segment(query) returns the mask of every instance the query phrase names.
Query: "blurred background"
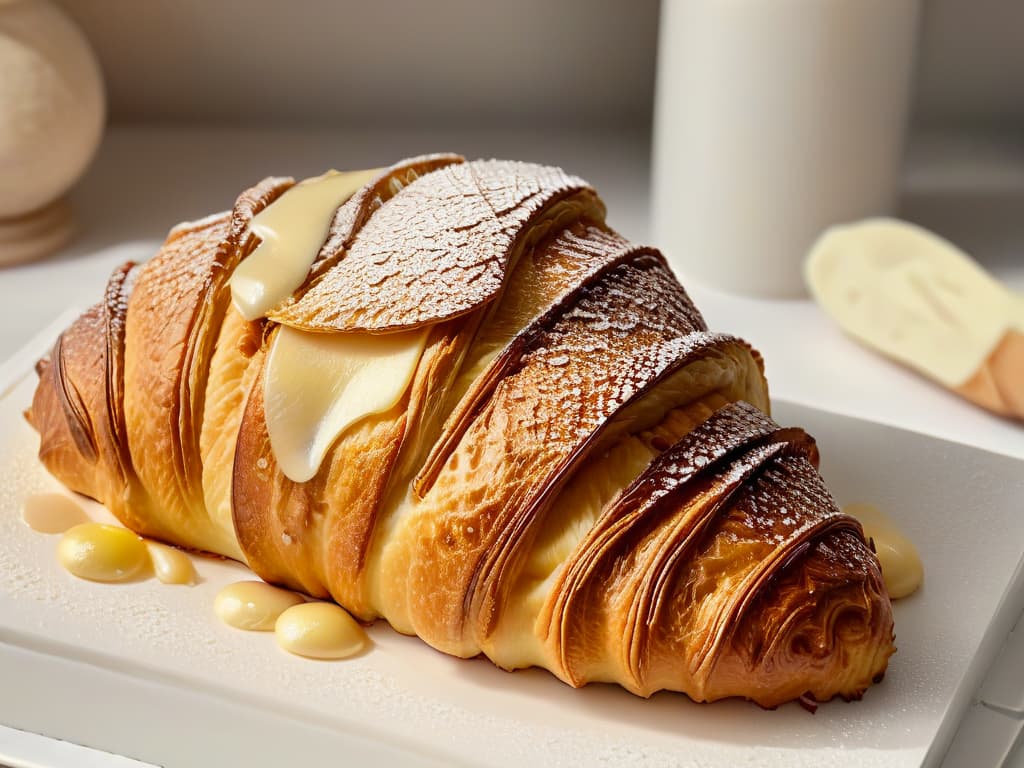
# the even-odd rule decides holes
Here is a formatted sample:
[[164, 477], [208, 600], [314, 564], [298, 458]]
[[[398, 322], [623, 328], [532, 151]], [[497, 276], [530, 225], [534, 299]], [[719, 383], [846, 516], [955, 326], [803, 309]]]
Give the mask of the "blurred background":
[[[1024, 454], [1018, 428], [980, 412], [929, 382], [848, 340], [810, 301], [772, 301], [722, 293], [680, 269], [680, 255], [703, 250], [676, 247], [652, 226], [652, 172], [666, 165], [652, 163], [661, 4], [656, 0], [521, 0], [505, 2], [391, 0], [379, 2], [229, 0], [159, 3], [130, 0], [53, 0], [77, 24], [95, 51], [106, 87], [106, 128], [97, 155], [69, 196], [77, 221], [76, 239], [48, 258], [0, 270], [0, 359], [12, 354], [66, 309], [79, 310], [100, 295], [110, 270], [127, 259], [148, 259], [172, 225], [230, 207], [239, 191], [267, 175], [313, 176], [329, 168], [370, 168], [423, 152], [454, 151], [473, 157], [503, 157], [555, 164], [589, 180], [607, 201], [610, 224], [631, 239], [661, 246], [713, 327], [743, 335], [764, 353], [775, 396]], [[771, 0], [664, 0], [665, 8], [724, 9], [741, 17], [782, 12], [798, 26], [792, 40], [844, 47], [855, 37], [847, 11], [881, 14], [872, 30], [888, 31], [879, 19], [894, 6], [907, 7], [918, 32], [913, 57], [905, 151], [896, 162], [897, 214], [951, 239], [1012, 287], [1024, 289], [1024, 3], [1013, 0]], [[869, 105], [891, 62], [882, 55], [871, 59], [875, 37], [860, 30], [861, 45], [845, 58], [875, 73], [847, 95]], [[792, 81], [782, 76], [767, 89], [732, 89], [766, 115], [786, 118]], [[732, 175], [742, 185], [744, 165], [731, 161], [722, 141], [702, 178]], [[805, 80], [836, 108], [847, 109], [825, 71]], [[748, 226], [753, 217], [726, 205], [722, 227]], [[765, 270], [765, 248], [743, 250], [753, 270]], [[805, 163], [800, 138], [783, 142], [798, 166]], [[820, 174], [833, 191], [850, 185], [842, 173]], [[799, 33], [804, 14], [818, 14], [814, 35]], [[711, 69], [711, 98], [729, 90]], [[857, 168], [857, 158], [841, 158], [836, 167]], [[753, 209], [775, 194], [751, 195]], [[813, 119], [817, 100], [803, 101]], [[26, 8], [49, 0], [19, 0]], [[749, 23], [755, 43], [761, 28]], [[801, 259], [806, 245], [790, 253]]]
[[[613, 218], [619, 205], [629, 235], [643, 239], [648, 236], [647, 189], [658, 36], [659, 0], [518, 0], [512, 3], [399, 0], [374, 4], [309, 0], [299, 3], [182, 0], [174, 3], [139, 3], [132, 0], [57, 0], [83, 29], [98, 54], [108, 89], [110, 126], [215, 127], [249, 132], [301, 128], [345, 134], [333, 154], [320, 155], [320, 164], [386, 162], [406, 151], [450, 149], [470, 154], [509, 154], [559, 164], [588, 177], [608, 196]], [[1016, 216], [1024, 199], [1024, 4], [1010, 0], [932, 0], [924, 4], [912, 101], [903, 210], [910, 217], [931, 225], [992, 261], [1011, 258], [1009, 240], [1019, 244]], [[425, 139], [374, 141], [373, 134], [423, 134]], [[269, 160], [261, 166], [268, 173], [303, 173], [306, 168], [281, 167]], [[217, 145], [215, 153], [227, 167], [236, 153]], [[228, 194], [244, 181], [229, 173], [222, 188]], [[243, 141], [236, 144], [239, 156], [263, 146]], [[215, 144], [215, 139], [197, 140], [196, 153]], [[265, 150], [284, 161], [286, 153], [279, 147]]]
[[[471, 156], [504, 156], [558, 164], [594, 183], [608, 201], [612, 224], [634, 239], [651, 240], [651, 146], [658, 50], [660, 0], [520, 0], [510, 3], [449, 0], [365, 3], [310, 0], [299, 3], [182, 0], [174, 3], [139, 3], [132, 0], [54, 0], [82, 29], [99, 61], [107, 93], [107, 128], [99, 154], [72, 197], [79, 224], [78, 241], [61, 252], [67, 257], [134, 240], [159, 238], [173, 222], [227, 207], [239, 189], [266, 174], [314, 175], [324, 169], [381, 165], [415, 152], [456, 151]], [[933, 0], [923, 1], [899, 212], [946, 235], [997, 267], [1014, 259], [1022, 244], [1016, 213], [1024, 202], [1024, 49], [1024, 4], [1007, 0]], [[788, 0], [783, 5], [811, 8], [844, 4]]]
[[[399, 0], [371, 4], [314, 0], [288, 4], [239, 0], [140, 3], [129, 0], [57, 0], [78, 21], [98, 53], [107, 82], [112, 122], [213, 122], [232, 126], [283, 125], [370, 127], [403, 125], [543, 129], [628, 129], [647, 135], [652, 120], [659, 0], [519, 0], [513, 3]], [[913, 117], [915, 133], [959, 131], [1007, 137], [1024, 136], [1024, 5], [1013, 0], [933, 0], [925, 3]]]

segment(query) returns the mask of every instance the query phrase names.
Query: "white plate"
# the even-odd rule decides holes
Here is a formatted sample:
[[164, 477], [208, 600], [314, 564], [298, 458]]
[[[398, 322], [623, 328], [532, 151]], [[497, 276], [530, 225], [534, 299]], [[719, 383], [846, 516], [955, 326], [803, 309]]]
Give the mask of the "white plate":
[[21, 501], [27, 494], [59, 488], [34, 459], [38, 439], [22, 418], [35, 384], [28, 362], [41, 348], [0, 373], [0, 466], [5, 474], [0, 501], [0, 723], [167, 766], [248, 764], [252, 766], [365, 764], [522, 766], [533, 765], [914, 765], [938, 762], [987, 666], [1024, 604], [1020, 556], [1024, 539], [1024, 463], [955, 443], [784, 403], [775, 412], [781, 423], [803, 425], [820, 440], [824, 475], [840, 502], [871, 501], [888, 510], [918, 545], [926, 567], [924, 590], [896, 605], [897, 646], [886, 677], [859, 702], [824, 704], [813, 717], [795, 704], [769, 712], [738, 700], [700, 706], [677, 694], [660, 694], [644, 701], [608, 684], [573, 690], [541, 670], [504, 673], [483, 660], [454, 660], [382, 625], [372, 627], [373, 651], [347, 662], [313, 662], [281, 653], [269, 634], [237, 632], [220, 624], [211, 612], [214, 597], [222, 585], [249, 575], [240, 565], [204, 559], [197, 563], [202, 582], [193, 587], [165, 586], [153, 580], [125, 585], [100, 585], [73, 579], [54, 561], [55, 538], [33, 533], [19, 521]]

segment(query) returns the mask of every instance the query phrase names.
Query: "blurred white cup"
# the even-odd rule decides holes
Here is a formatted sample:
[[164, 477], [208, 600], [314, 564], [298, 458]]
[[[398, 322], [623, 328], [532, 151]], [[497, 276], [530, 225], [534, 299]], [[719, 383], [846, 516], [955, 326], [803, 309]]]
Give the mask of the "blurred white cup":
[[893, 212], [898, 187], [921, 0], [662, 0], [653, 153], [653, 204], [655, 240], [684, 278], [735, 293], [781, 298], [805, 295], [800, 263], [820, 231], [833, 224]]

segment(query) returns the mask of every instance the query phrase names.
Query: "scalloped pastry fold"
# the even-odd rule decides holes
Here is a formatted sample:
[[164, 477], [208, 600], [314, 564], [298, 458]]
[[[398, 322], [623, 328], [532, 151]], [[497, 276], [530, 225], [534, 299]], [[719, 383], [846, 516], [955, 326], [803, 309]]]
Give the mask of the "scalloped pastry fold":
[[586, 183], [555, 168], [503, 161], [479, 161], [471, 163], [452, 163], [416, 179], [404, 187], [363, 224], [337, 263], [323, 272], [295, 304], [273, 317], [279, 322], [317, 330], [386, 332], [440, 322], [469, 312], [492, 300], [499, 292], [518, 237], [554, 202], [575, 193], [590, 192], [596, 210], [600, 204]]
[[[154, 260], [115, 272], [104, 300], [67, 329], [39, 368], [40, 382], [28, 418], [40, 434], [40, 459], [59, 480], [107, 505], [129, 528], [165, 541], [242, 560], [265, 580], [336, 601], [364, 621], [381, 619], [447, 653], [467, 657], [483, 654], [505, 669], [542, 666], [573, 686], [607, 680], [645, 697], [661, 689], [680, 691], [701, 702], [738, 695], [770, 707], [801, 696], [857, 698], [884, 672], [894, 644], [892, 613], [876, 559], [857, 522], [839, 512], [817, 472], [817, 447], [804, 432], [772, 423], [762, 359], [745, 341], [711, 331], [657, 249], [632, 244], [607, 226], [604, 205], [590, 185], [555, 168], [434, 154], [398, 163], [375, 177], [333, 212], [325, 240], [301, 287], [265, 318], [248, 323], [232, 306], [228, 282], [234, 269], [258, 245], [249, 222], [293, 186], [292, 179], [268, 179], [242, 195], [232, 211], [175, 228]], [[284, 325], [288, 333], [349, 334], [363, 351], [380, 334], [423, 332], [425, 340], [401, 396], [345, 424], [309, 481], [286, 477], [268, 430], [268, 408], [277, 407], [267, 359]]]

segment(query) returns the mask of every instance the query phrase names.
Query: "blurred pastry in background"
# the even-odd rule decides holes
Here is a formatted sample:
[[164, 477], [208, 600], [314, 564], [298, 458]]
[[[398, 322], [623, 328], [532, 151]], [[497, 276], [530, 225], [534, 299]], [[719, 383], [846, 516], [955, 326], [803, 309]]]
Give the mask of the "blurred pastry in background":
[[870, 347], [922, 373], [978, 405], [1000, 415], [1024, 420], [1024, 298], [994, 278], [965, 252], [926, 229], [898, 220], [880, 218], [828, 229], [812, 247], [804, 268], [807, 284], [816, 301], [847, 333]]
[[0, 4], [0, 169], [0, 266], [32, 260], [51, 254], [67, 242], [74, 232], [71, 210], [63, 196], [85, 171], [99, 144], [105, 119], [105, 92], [97, 59], [78, 27], [50, 0], [14, 0]]

